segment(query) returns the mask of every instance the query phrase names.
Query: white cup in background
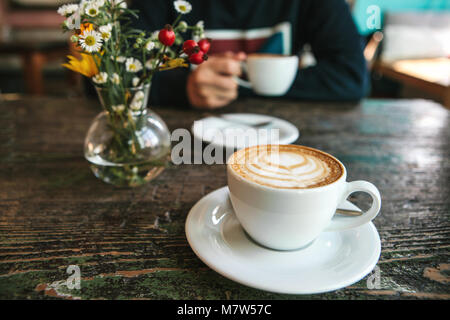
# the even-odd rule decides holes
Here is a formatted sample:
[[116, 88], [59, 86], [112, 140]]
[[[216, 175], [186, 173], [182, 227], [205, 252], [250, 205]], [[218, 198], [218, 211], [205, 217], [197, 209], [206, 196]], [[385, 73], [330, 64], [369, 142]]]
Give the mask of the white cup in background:
[[299, 60], [298, 56], [289, 56], [273, 54], [255, 54], [250, 54], [245, 62], [243, 62], [243, 70], [248, 74], [249, 81], [246, 81], [240, 78], [235, 77], [237, 83], [241, 86], [252, 89], [256, 94], [267, 96], [282, 96], [290, 89], [298, 71]]

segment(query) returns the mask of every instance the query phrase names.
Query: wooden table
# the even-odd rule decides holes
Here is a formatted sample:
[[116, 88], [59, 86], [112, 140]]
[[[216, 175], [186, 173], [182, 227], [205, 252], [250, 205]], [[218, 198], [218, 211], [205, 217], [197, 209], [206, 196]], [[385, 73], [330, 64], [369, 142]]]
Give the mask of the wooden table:
[[[99, 104], [95, 101], [44, 98], [22, 98], [2, 103], [0, 115], [0, 298], [40, 298], [178, 299], [449, 299], [450, 191], [450, 111], [437, 104], [422, 100], [367, 100], [358, 105], [344, 104], [326, 104], [258, 99], [237, 102], [224, 111], [265, 113], [289, 120], [301, 129], [301, 137], [297, 142], [332, 153], [345, 163], [349, 171], [349, 180], [364, 179], [371, 181], [380, 189], [383, 201], [381, 214], [374, 222], [379, 231], [382, 242], [382, 253], [377, 266], [380, 280], [377, 286], [368, 286], [368, 280], [374, 273], [347, 288], [319, 295], [286, 295], [269, 293], [241, 285], [223, 277], [205, 266], [196, 256], [188, 245], [184, 231], [184, 223], [189, 210], [202, 196], [226, 184], [225, 165], [190, 165], [172, 166], [151, 183], [138, 189], [115, 188], [101, 182], [93, 176], [82, 154], [83, 139], [91, 120], [99, 111]], [[165, 107], [155, 109], [166, 121], [170, 129], [187, 128], [203, 114], [199, 111]], [[66, 272], [69, 265], [79, 266], [81, 274], [81, 289], [70, 290], [63, 284], [69, 276]]]

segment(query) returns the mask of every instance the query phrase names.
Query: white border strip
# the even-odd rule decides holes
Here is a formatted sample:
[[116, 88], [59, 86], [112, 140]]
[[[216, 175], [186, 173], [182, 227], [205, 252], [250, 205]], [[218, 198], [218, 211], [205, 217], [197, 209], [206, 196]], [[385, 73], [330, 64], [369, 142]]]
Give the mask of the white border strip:
[[291, 26], [291, 22], [284, 22], [272, 27], [255, 29], [245, 30], [205, 30], [206, 37], [219, 40], [228, 40], [245, 39], [249, 40], [261, 38], [268, 38], [276, 33], [281, 32], [283, 39], [283, 54], [288, 55], [292, 55], [291, 41], [292, 37]]

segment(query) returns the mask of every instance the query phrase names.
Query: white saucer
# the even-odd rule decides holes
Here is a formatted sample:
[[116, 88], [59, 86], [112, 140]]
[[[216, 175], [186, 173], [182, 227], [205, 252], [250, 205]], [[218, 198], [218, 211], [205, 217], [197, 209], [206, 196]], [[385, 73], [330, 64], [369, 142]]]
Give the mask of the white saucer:
[[[380, 238], [374, 225], [370, 223], [350, 230], [337, 232], [324, 232], [310, 245], [303, 249], [295, 251], [277, 251], [261, 247], [248, 237], [238, 222], [228, 197], [228, 187], [223, 187], [205, 196], [191, 209], [186, 222], [186, 233], [189, 244], [197, 256], [212, 269], [224, 276], [239, 283], [252, 287], [273, 292], [295, 294], [308, 294], [319, 293], [336, 290], [357, 282], [373, 270], [379, 258], [381, 250]], [[348, 201], [342, 208], [349, 209], [356, 207]]]
[[[234, 114], [225, 114], [220, 117], [208, 117], [195, 121], [192, 127], [192, 132], [195, 138], [214, 146], [239, 149], [259, 144], [277, 143], [282, 144], [290, 144], [296, 141], [299, 136], [299, 131], [296, 126], [285, 120], [265, 115], [259, 114], [236, 113]], [[258, 139], [251, 137], [245, 141], [242, 137], [242, 129], [245, 130], [253, 128], [249, 125], [265, 122], [270, 120], [270, 124], [264, 127], [256, 128], [258, 131], [262, 130], [279, 129], [279, 137], [278, 142], [265, 140], [264, 137], [258, 137]], [[226, 139], [232, 137], [237, 136], [238, 140], [230, 139]]]

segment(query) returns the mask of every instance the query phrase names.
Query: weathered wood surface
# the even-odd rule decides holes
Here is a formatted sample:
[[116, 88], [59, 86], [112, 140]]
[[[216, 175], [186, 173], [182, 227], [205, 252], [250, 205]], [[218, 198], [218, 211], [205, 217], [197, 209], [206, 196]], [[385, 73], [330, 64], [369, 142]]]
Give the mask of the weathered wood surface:
[[[383, 202], [381, 215], [374, 221], [382, 240], [382, 253], [378, 266], [380, 273], [380, 286], [371, 290], [367, 284], [368, 277], [349, 287], [326, 294], [302, 296], [274, 294], [246, 287], [225, 278], [208, 268], [194, 255], [185, 238], [184, 223], [190, 208], [204, 195], [226, 184], [226, 171], [223, 165], [192, 165], [172, 166], [151, 183], [138, 189], [118, 189], [103, 183], [93, 176], [82, 154], [82, 142], [91, 120], [99, 111], [98, 103], [94, 101], [47, 98], [24, 98], [2, 103], [0, 117], [0, 298], [10, 298], [157, 299], [342, 299], [449, 299], [450, 172], [450, 112], [439, 105], [421, 100], [410, 101], [368, 100], [358, 105], [321, 104], [275, 100], [245, 100], [236, 103], [223, 112], [253, 112], [273, 115], [292, 121], [301, 131], [300, 143], [332, 153], [345, 163], [349, 172], [349, 180], [362, 179], [372, 181], [381, 191]], [[188, 127], [202, 115], [201, 111], [166, 108], [155, 108], [171, 129]], [[81, 272], [81, 289], [70, 290], [61, 283], [68, 278], [66, 270], [69, 265], [79, 265]]]

